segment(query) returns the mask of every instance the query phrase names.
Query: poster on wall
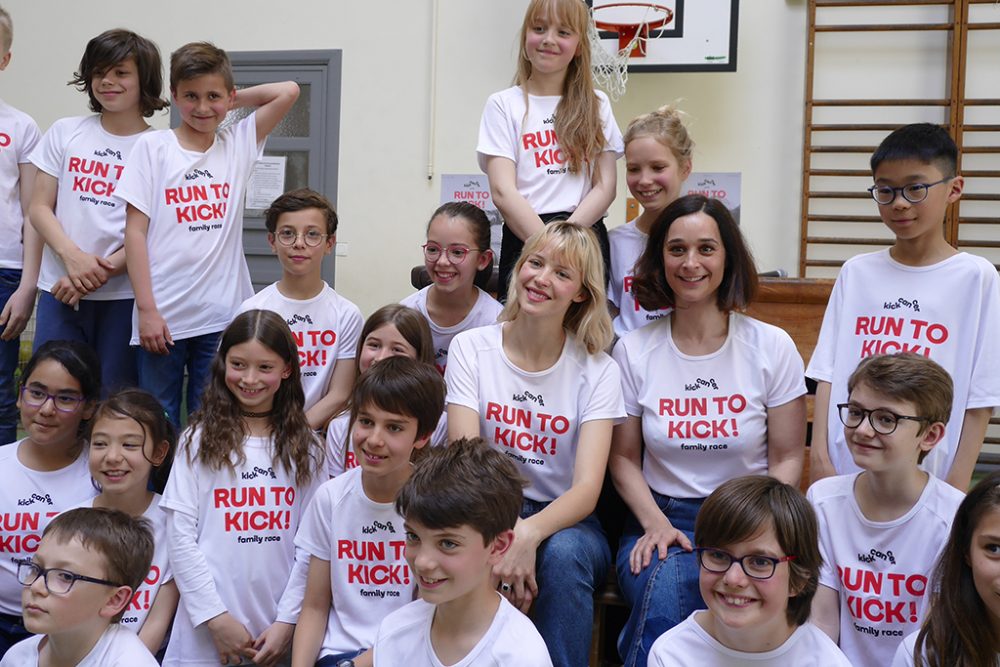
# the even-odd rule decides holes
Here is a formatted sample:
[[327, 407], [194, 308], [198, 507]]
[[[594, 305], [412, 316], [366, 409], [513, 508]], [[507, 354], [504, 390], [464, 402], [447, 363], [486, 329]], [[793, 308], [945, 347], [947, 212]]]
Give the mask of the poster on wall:
[[650, 0], [646, 2], [623, 2], [616, 0], [588, 0], [604, 48], [613, 54], [626, 47], [630, 49], [628, 72], [684, 72], [737, 71], [737, 45], [739, 0]]
[[456, 201], [464, 201], [475, 205], [484, 210], [491, 224], [491, 246], [495, 257], [499, 257], [502, 219], [492, 200], [488, 179], [484, 174], [442, 174], [441, 179], [441, 193], [440, 200], [441, 204]]
[[721, 200], [732, 213], [735, 220], [739, 225], [740, 219], [741, 195], [741, 172], [692, 172], [681, 188], [681, 195], [696, 194]]

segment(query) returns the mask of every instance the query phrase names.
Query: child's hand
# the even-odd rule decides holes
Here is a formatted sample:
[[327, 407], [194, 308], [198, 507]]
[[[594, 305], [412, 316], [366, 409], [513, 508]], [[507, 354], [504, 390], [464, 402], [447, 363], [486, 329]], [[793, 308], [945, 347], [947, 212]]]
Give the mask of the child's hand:
[[253, 644], [254, 653], [249, 655], [255, 664], [261, 667], [271, 667], [287, 653], [291, 643], [295, 626], [284, 622], [275, 622], [260, 634]]
[[53, 285], [51, 291], [52, 296], [64, 304], [71, 307], [76, 306], [85, 294], [76, 289], [68, 276], [63, 276], [56, 281]]
[[62, 258], [69, 277], [76, 289], [85, 293], [92, 292], [106, 283], [111, 273], [115, 268], [114, 264], [105, 258], [86, 253], [78, 250]]
[[225, 612], [207, 621], [207, 625], [220, 658], [221, 664], [225, 665], [229, 664], [240, 665], [245, 657], [253, 659], [253, 639], [246, 627], [227, 612]]
[[500, 579], [500, 592], [508, 598], [514, 606], [524, 613], [528, 613], [533, 600], [538, 594], [538, 587], [535, 576], [536, 553], [540, 541], [527, 534], [527, 527], [524, 521], [518, 521], [515, 527], [515, 539], [501, 561], [493, 569], [493, 575]]
[[165, 355], [169, 353], [169, 346], [173, 346], [173, 341], [168, 327], [164, 319], [157, 310], [145, 311], [140, 310], [138, 319], [140, 344], [143, 349], [151, 353]]
[[14, 339], [22, 333], [31, 316], [35, 300], [35, 289], [23, 290], [19, 288], [13, 292], [0, 313], [0, 340], [8, 341]]
[[666, 559], [669, 545], [676, 544], [686, 551], [692, 551], [692, 546], [687, 536], [680, 530], [673, 527], [664, 516], [663, 522], [647, 530], [637, 541], [630, 554], [630, 569], [633, 575], [637, 575], [651, 562], [653, 550], [656, 549], [659, 560]]

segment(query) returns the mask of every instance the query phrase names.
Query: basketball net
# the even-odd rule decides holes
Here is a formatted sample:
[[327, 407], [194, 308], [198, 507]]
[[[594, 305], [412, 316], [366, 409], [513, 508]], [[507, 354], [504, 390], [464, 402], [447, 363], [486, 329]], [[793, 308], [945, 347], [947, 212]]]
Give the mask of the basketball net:
[[655, 20], [656, 5], [649, 5], [641, 21], [628, 31], [633, 33], [629, 42], [623, 46], [619, 42], [619, 49], [615, 52], [609, 50], [602, 45], [601, 38], [593, 17], [594, 7], [590, 9], [591, 14], [588, 29], [592, 54], [592, 74], [596, 83], [604, 89], [612, 101], [617, 101], [625, 93], [628, 77], [628, 65], [633, 49], [639, 45], [645, 51], [645, 42], [647, 30], [642, 29]]

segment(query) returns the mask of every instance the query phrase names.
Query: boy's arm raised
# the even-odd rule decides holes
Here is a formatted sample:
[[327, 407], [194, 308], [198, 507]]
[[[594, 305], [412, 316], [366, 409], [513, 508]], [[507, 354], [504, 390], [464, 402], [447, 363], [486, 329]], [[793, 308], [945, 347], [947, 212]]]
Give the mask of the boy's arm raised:
[[147, 243], [147, 233], [149, 225], [149, 217], [129, 203], [126, 216], [125, 245], [127, 268], [135, 296], [135, 302], [138, 313], [140, 345], [148, 352], [159, 354], [168, 354], [173, 341], [166, 323], [158, 311], [153, 294]]
[[300, 90], [298, 84], [292, 81], [286, 81], [263, 84], [243, 89], [237, 90], [233, 102], [233, 108], [248, 107], [257, 107], [256, 116], [256, 131], [258, 143], [264, 140], [293, 106], [299, 95]]
[[42, 241], [30, 221], [29, 206], [33, 185], [37, 171], [36, 167], [29, 163], [19, 164], [19, 194], [24, 219], [23, 230], [23, 263], [21, 277], [18, 287], [7, 301], [0, 315], [0, 340], [12, 340], [23, 332], [34, 308], [42, 249]]
[[945, 481], [964, 493], [968, 491], [973, 471], [982, 446], [989, 420], [993, 413], [993, 408], [969, 408], [965, 412], [954, 460]]
[[831, 386], [830, 382], [818, 381], [814, 404], [812, 436], [810, 447], [810, 484], [820, 479], [836, 475], [836, 471], [829, 456], [828, 443], [828, 430], [829, 408], [831, 397]]

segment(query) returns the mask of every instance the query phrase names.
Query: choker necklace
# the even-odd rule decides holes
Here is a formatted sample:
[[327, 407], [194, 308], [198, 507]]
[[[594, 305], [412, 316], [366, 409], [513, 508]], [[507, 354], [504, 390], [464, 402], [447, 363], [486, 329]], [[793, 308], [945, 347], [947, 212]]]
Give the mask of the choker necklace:
[[271, 416], [273, 411], [271, 410], [263, 412], [253, 412], [240, 409], [240, 413], [242, 417], [251, 418], [262, 418]]

